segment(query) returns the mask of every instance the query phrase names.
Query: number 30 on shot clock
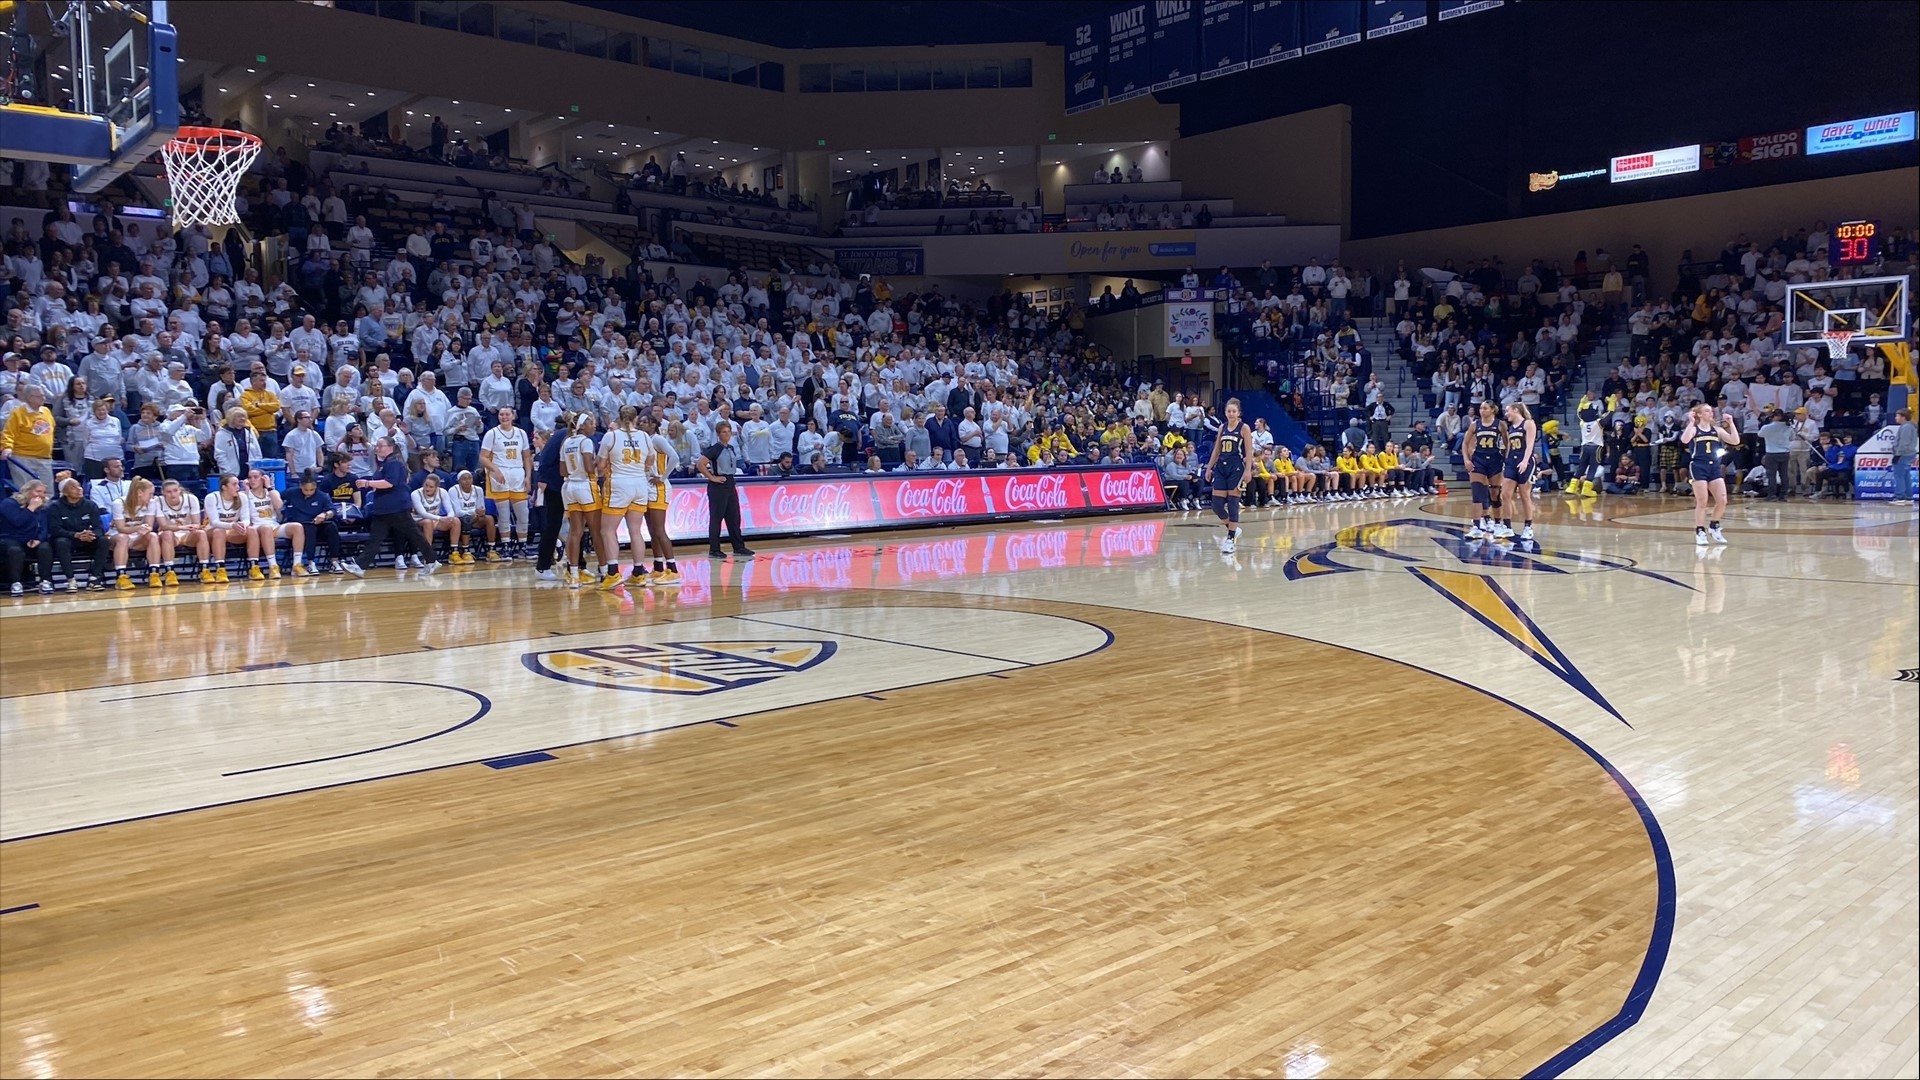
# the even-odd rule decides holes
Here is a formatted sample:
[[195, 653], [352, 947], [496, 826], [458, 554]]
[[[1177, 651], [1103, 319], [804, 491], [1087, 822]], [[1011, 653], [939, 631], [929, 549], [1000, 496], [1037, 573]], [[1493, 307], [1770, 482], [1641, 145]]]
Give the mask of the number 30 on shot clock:
[[1829, 244], [1829, 263], [1835, 266], [1851, 266], [1869, 264], [1877, 261], [1881, 255], [1878, 222], [1863, 220], [1841, 222], [1833, 230]]

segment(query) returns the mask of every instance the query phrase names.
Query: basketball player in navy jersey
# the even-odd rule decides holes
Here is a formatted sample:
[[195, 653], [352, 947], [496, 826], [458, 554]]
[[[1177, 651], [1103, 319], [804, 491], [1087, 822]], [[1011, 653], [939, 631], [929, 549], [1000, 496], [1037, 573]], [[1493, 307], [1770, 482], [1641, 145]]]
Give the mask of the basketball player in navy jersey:
[[1726, 540], [1720, 524], [1729, 500], [1722, 459], [1731, 448], [1740, 445], [1740, 434], [1730, 416], [1716, 417], [1712, 406], [1702, 403], [1691, 408], [1679, 439], [1688, 456], [1688, 465], [1695, 505], [1696, 545], [1705, 547], [1710, 543], [1726, 544]]
[[1469, 466], [1469, 477], [1476, 516], [1467, 536], [1472, 540], [1496, 535], [1495, 512], [1500, 504], [1500, 483], [1505, 435], [1504, 426], [1499, 420], [1495, 403], [1489, 399], [1481, 402], [1477, 416], [1470, 423], [1465, 435], [1466, 454]]
[[1525, 404], [1516, 401], [1507, 405], [1506, 454], [1503, 470], [1503, 497], [1506, 515], [1501, 521], [1495, 538], [1504, 539], [1516, 536], [1511, 527], [1513, 509], [1517, 507], [1522, 515], [1523, 529], [1516, 535], [1520, 541], [1532, 541], [1534, 536], [1531, 526], [1534, 471], [1537, 466], [1537, 428]]
[[1241, 417], [1241, 406], [1238, 398], [1228, 400], [1220, 434], [1216, 439], [1203, 477], [1210, 483], [1213, 509], [1227, 530], [1220, 549], [1223, 554], [1233, 554], [1239, 529], [1240, 496], [1248, 482], [1252, 464], [1250, 456], [1251, 430]]

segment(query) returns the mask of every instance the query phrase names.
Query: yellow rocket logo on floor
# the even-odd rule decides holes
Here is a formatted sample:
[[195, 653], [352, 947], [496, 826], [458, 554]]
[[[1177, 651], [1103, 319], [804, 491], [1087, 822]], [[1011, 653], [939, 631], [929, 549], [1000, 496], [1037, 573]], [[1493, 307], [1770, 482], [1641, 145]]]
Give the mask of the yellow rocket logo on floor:
[[532, 653], [523, 656], [523, 665], [538, 674], [579, 685], [671, 695], [700, 696], [766, 683], [812, 668], [834, 655], [837, 645], [830, 641], [705, 641], [615, 645]]

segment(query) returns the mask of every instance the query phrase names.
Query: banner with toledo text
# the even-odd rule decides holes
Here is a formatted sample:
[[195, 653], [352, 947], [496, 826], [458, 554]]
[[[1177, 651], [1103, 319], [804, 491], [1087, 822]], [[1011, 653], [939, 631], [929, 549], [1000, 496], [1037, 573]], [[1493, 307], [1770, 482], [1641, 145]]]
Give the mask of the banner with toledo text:
[[1308, 55], [1360, 42], [1362, 38], [1362, 0], [1305, 0], [1302, 38], [1304, 53]]
[[1070, 115], [1104, 105], [1105, 101], [1106, 20], [1102, 17], [1079, 21], [1069, 27], [1068, 44], [1065, 55], [1065, 112]]
[[1248, 0], [1208, 0], [1203, 7], [1201, 25], [1201, 55], [1199, 69], [1201, 80], [1244, 72], [1249, 67]]
[[1150, 93], [1152, 89], [1152, 67], [1149, 36], [1151, 28], [1150, 3], [1142, 1], [1112, 10], [1106, 17], [1106, 91], [1108, 104], [1118, 103]]
[[1366, 36], [1368, 40], [1384, 37], [1425, 26], [1428, 21], [1426, 0], [1369, 0], [1366, 6], [1367, 27]]
[[1255, 68], [1283, 61], [1297, 59], [1303, 55], [1301, 22], [1302, 14], [1302, 0], [1251, 0], [1248, 12], [1249, 32], [1249, 66]]
[[1196, 81], [1199, 61], [1199, 3], [1195, 0], [1154, 0], [1150, 51], [1153, 68], [1153, 89], [1157, 91], [1173, 88]]

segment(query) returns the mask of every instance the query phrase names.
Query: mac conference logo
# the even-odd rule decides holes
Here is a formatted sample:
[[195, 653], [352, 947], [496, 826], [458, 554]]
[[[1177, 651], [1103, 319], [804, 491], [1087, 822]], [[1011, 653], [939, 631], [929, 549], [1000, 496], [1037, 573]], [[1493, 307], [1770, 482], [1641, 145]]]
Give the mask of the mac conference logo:
[[523, 656], [523, 665], [539, 675], [585, 686], [681, 696], [703, 696], [770, 682], [810, 669], [834, 656], [837, 646], [833, 641], [709, 641], [652, 643], [601, 646], [530, 653]]

